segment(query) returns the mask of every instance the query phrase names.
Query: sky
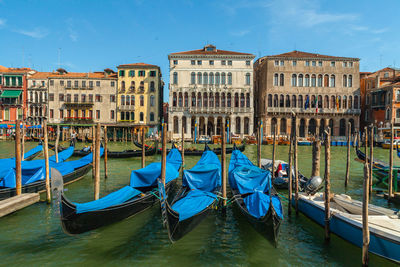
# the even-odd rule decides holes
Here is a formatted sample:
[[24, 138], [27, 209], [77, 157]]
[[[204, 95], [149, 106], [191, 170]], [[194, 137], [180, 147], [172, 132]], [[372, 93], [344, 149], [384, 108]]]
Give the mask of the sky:
[[137, 0], [126, 1], [80, 0], [0, 0], [0, 65], [11, 67], [31, 67], [39, 71], [53, 71], [60, 66], [71, 72], [101, 71], [106, 68], [116, 69], [119, 64], [141, 62], [160, 65], [166, 85], [164, 91], [164, 100], [168, 99], [169, 68], [168, 63], [168, 53], [199, 49], [208, 43], [216, 45], [218, 49], [252, 53], [258, 58], [262, 56], [279, 54], [295, 50], [328, 55], [360, 58], [360, 71], [374, 71], [387, 66], [400, 66], [399, 44], [400, 40], [398, 12], [400, 8], [400, 0], [365, 1], [321, 0], [255, 0], [247, 1], [235, 0], [194, 1], [186, 0], [153, 1]]

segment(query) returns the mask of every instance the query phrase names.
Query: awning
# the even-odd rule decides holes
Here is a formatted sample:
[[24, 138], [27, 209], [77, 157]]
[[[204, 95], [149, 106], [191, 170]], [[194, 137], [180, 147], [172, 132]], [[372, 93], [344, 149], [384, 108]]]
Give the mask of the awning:
[[18, 98], [22, 92], [22, 90], [4, 90], [0, 96], [2, 98]]

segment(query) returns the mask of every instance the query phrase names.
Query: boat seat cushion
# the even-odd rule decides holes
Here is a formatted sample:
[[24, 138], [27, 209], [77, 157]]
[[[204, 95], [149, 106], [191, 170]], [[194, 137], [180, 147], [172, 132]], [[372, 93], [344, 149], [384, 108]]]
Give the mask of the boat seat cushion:
[[214, 193], [198, 190], [192, 190], [183, 198], [179, 200], [173, 204], [172, 209], [179, 214], [179, 221], [182, 221], [191, 217], [202, 211], [211, 205], [217, 198], [217, 197]]
[[[255, 191], [254, 193], [249, 195], [243, 199], [249, 213], [253, 216], [257, 218], [261, 218], [265, 216], [267, 213], [269, 209], [270, 205], [270, 196], [260, 191]], [[273, 206], [275, 211], [280, 218], [283, 218], [282, 209], [282, 207], [279, 198], [276, 196], [272, 196], [272, 204]]]
[[129, 186], [126, 186], [116, 191], [111, 193], [104, 197], [97, 200], [85, 203], [73, 203], [76, 207], [76, 214], [104, 209], [112, 206], [121, 204], [128, 200], [129, 200], [138, 195], [142, 193], [142, 192]]

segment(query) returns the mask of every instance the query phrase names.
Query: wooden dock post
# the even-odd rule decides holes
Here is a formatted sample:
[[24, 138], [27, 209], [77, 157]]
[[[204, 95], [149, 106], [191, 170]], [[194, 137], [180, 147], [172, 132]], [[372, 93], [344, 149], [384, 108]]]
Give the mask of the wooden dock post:
[[226, 187], [227, 187], [226, 167], [226, 134], [225, 123], [225, 119], [226, 118], [222, 119], [222, 127], [221, 150], [221, 160], [222, 180], [222, 192], [223, 202], [223, 206], [226, 207], [227, 203], [227, 198], [226, 200], [227, 195], [227, 191]]
[[296, 217], [299, 213], [298, 206], [298, 201], [299, 196], [298, 192], [299, 188], [298, 178], [299, 180], [298, 173], [298, 158], [297, 156], [298, 152], [297, 135], [296, 116], [294, 116], [294, 124], [292, 125], [295, 125], [294, 132], [294, 168], [295, 186], [295, 205]]
[[182, 121], [182, 134], [181, 139], [182, 137], [181, 143], [181, 147], [182, 163], [182, 175], [183, 177], [183, 172], [185, 164], [185, 159], [184, 154], [185, 150], [184, 145], [184, 126]]
[[[362, 255], [362, 266], [368, 266], [369, 257], [368, 254], [370, 238], [369, 234], [368, 221], [368, 217], [369, 189], [369, 173], [370, 175], [368, 163], [369, 162], [365, 161], [364, 166], [364, 172], [363, 191], [363, 195], [362, 216], [362, 230], [363, 234]], [[366, 138], [366, 144], [367, 142], [367, 137]], [[366, 136], [367, 136], [367, 132], [366, 131]], [[364, 128], [367, 129], [367, 127]]]
[[349, 180], [350, 166], [350, 144], [351, 136], [350, 138], [351, 132], [351, 124], [349, 121], [348, 125], [347, 138], [347, 155], [346, 166], [345, 183], [345, 187], [349, 186], [348, 185]]
[[107, 127], [105, 124], [104, 129], [104, 174], [105, 178], [108, 178], [107, 169], [108, 153], [108, 147], [107, 149], [108, 142]]
[[276, 136], [277, 128], [275, 123], [273, 129], [274, 129], [273, 134], [274, 132], [273, 137], [273, 144], [272, 161], [272, 179], [276, 178], [275, 177], [275, 165], [276, 149]]
[[166, 159], [167, 153], [166, 153], [167, 131], [165, 123], [163, 123], [162, 140], [162, 153], [161, 170], [161, 180], [165, 187], [166, 171]]
[[261, 128], [261, 124], [259, 121], [257, 131], [257, 164], [260, 169], [261, 167], [261, 151], [262, 137]]
[[100, 123], [97, 123], [96, 131], [94, 140], [95, 148], [95, 182], [94, 195], [94, 199], [97, 200], [99, 199], [100, 189], [100, 135], [101, 127]]
[[291, 211], [292, 193], [293, 183], [292, 176], [293, 172], [292, 171], [292, 167], [293, 161], [292, 163], [293, 156], [293, 152], [292, 148], [293, 144], [293, 130], [292, 128], [290, 135], [289, 155], [289, 159], [288, 161], [289, 165], [288, 182], [288, 215], [291, 215]]
[[58, 163], [59, 162], [58, 155], [59, 138], [60, 132], [60, 125], [57, 125], [57, 131], [56, 135], [57, 133], [55, 144], [55, 153], [56, 163]]
[[320, 176], [320, 158], [321, 146], [321, 142], [319, 139], [315, 139], [313, 143], [313, 147], [312, 164], [312, 172], [311, 177], [318, 176]]
[[92, 128], [92, 146], [91, 144], [92, 152], [92, 179], [96, 178], [95, 177], [96, 166], [95, 155], [95, 125], [93, 125]]
[[145, 152], [146, 148], [145, 143], [145, 130], [143, 127], [141, 130], [142, 149], [142, 154], [141, 163], [141, 167], [144, 168], [145, 166]]
[[117, 140], [116, 128], [114, 126], [113, 128], [113, 142], [116, 142]]
[[326, 136], [325, 141], [325, 194], [325, 225], [324, 230], [325, 228], [325, 241], [329, 241], [330, 239], [330, 186], [330, 129], [329, 131], [325, 131]]
[[[391, 129], [390, 150], [389, 169], [388, 190], [388, 201], [391, 201], [392, 196], [393, 178], [393, 151], [394, 133], [394, 129], [393, 120], [391, 123]], [[397, 176], [396, 178], [396, 183], [397, 181]]]
[[21, 141], [20, 124], [20, 120], [17, 120], [15, 126], [16, 124], [15, 131], [15, 158], [16, 178], [16, 194], [19, 195], [21, 194], [22, 181], [21, 160]]
[[374, 127], [375, 126], [371, 125], [370, 132], [370, 153], [369, 172], [369, 176], [368, 174], [369, 180], [369, 194], [373, 193], [372, 192], [372, 178], [373, 172], [372, 174], [373, 168], [373, 163], [374, 159], [373, 155], [374, 151]]
[[44, 148], [45, 168], [45, 173], [46, 193], [46, 197], [47, 203], [50, 203], [51, 201], [51, 197], [50, 178], [49, 157], [48, 148], [48, 137], [47, 120], [44, 120], [43, 124], [44, 144]]
[[25, 136], [26, 132], [25, 125], [26, 125], [24, 121], [22, 121], [22, 131], [21, 146], [21, 161], [24, 161], [25, 141]]

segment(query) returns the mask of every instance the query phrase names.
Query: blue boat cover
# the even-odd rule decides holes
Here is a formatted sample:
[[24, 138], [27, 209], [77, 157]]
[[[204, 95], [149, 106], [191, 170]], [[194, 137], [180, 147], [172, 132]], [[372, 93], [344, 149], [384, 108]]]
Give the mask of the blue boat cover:
[[[265, 216], [270, 206], [270, 196], [269, 194], [271, 186], [271, 171], [261, 169], [257, 167], [242, 153], [238, 150], [234, 150], [230, 161], [229, 170], [229, 183], [231, 188], [237, 190], [242, 194], [250, 194], [243, 198], [248, 211], [251, 215], [257, 218]], [[281, 203], [279, 197], [272, 197], [272, 202], [274, 209], [279, 217], [282, 218], [283, 216]]]
[[[65, 162], [60, 162], [61, 159], [66, 159], [66, 155], [72, 155], [74, 149], [75, 148], [71, 147], [59, 153], [59, 163], [55, 163], [55, 159], [52, 161], [49, 160], [49, 168], [56, 168], [63, 176], [67, 174], [71, 173], [75, 170], [88, 164], [92, 162], [92, 153], [78, 160]], [[24, 185], [41, 180], [45, 179], [45, 160], [35, 160], [33, 161], [22, 162], [21, 176], [22, 185]], [[8, 169], [7, 173], [2, 181], [0, 181], [0, 186], [12, 188], [16, 187], [16, 179], [15, 160], [13, 166], [14, 167]], [[104, 150], [102, 147], [99, 153], [103, 154]], [[51, 177], [51, 171], [50, 173], [50, 179]], [[61, 153], [65, 152], [65, 154]]]
[[211, 192], [217, 188], [221, 186], [221, 164], [219, 159], [214, 152], [210, 150], [203, 151], [203, 153], [201, 158], [194, 167], [189, 170], [184, 170], [183, 177], [182, 185], [188, 187], [193, 190], [194, 189]]
[[[161, 175], [161, 165], [161, 162], [151, 163], [144, 168], [131, 171], [130, 186], [136, 188], [153, 186], [157, 186], [157, 180]], [[176, 179], [179, 175], [179, 169], [182, 162], [182, 158], [180, 153], [178, 149], [172, 148], [168, 154], [166, 160], [166, 184], [172, 180]]]
[[97, 200], [85, 203], [73, 203], [76, 207], [76, 212], [77, 214], [87, 212], [104, 209], [109, 207], [112, 206], [120, 204], [133, 198], [137, 196], [142, 193], [140, 191], [129, 186], [126, 186], [116, 191], [109, 194], [104, 197]]
[[171, 208], [179, 214], [179, 221], [182, 221], [191, 217], [204, 210], [210, 205], [217, 199], [217, 195], [212, 193], [199, 190], [192, 190], [183, 198], [177, 201]]
[[37, 146], [25, 153], [24, 154], [24, 159], [25, 159], [37, 153], [42, 151], [43, 150], [43, 146], [41, 145], [37, 145]]

